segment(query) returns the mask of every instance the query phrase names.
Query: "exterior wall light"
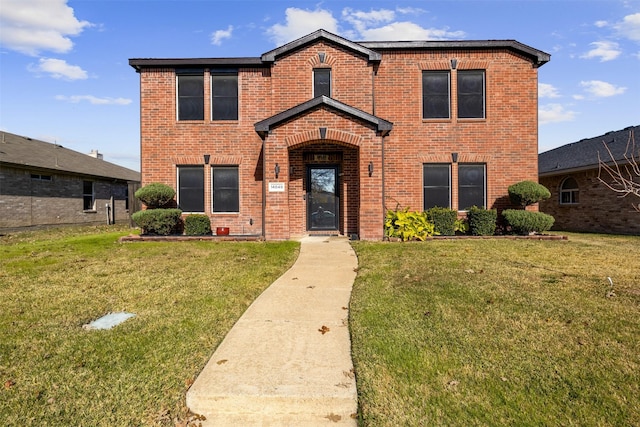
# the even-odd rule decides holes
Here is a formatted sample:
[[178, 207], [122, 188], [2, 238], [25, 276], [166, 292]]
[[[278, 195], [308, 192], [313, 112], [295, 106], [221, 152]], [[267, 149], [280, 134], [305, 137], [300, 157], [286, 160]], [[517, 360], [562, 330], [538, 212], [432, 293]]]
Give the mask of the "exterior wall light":
[[210, 155], [208, 154], [204, 154], [204, 164], [209, 164], [210, 159]]
[[276, 163], [275, 166], [274, 170], [276, 179], [278, 179], [280, 170], [280, 167], [278, 163]]
[[374, 167], [373, 162], [369, 162], [368, 167], [368, 171], [369, 177], [371, 177], [373, 173], [374, 169]]
[[451, 65], [451, 69], [455, 70], [457, 67], [457, 58], [456, 60], [455, 58], [450, 60]]
[[451, 154], [453, 163], [457, 163], [458, 159], [458, 153], [456, 152], [452, 153]]

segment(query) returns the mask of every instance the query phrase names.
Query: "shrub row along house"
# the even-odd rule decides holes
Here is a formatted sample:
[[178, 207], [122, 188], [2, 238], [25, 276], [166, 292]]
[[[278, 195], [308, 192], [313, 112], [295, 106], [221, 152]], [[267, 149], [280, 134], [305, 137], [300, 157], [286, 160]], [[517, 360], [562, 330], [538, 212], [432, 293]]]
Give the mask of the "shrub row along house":
[[90, 155], [77, 152], [58, 145], [5, 132], [0, 132], [0, 229], [34, 226], [80, 224], [102, 224], [129, 221], [129, 214], [135, 204], [133, 196], [140, 183], [140, 173], [102, 160], [101, 156], [96, 150]]
[[256, 57], [179, 59], [129, 59], [129, 64], [139, 73], [141, 100], [141, 167], [143, 184], [160, 181], [176, 189], [178, 207], [187, 213], [205, 213], [211, 217], [212, 227], [229, 227], [232, 234], [253, 234], [276, 240], [314, 233], [335, 233], [372, 240], [382, 239], [385, 210], [400, 207], [421, 210], [437, 206], [463, 211], [474, 205], [501, 210], [509, 207], [507, 186], [523, 180], [537, 180], [537, 98], [538, 68], [550, 60], [550, 55], [513, 40], [456, 41], [354, 42], [320, 29], [308, 35]]
[[[606, 171], [600, 169], [600, 163], [612, 166], [615, 171], [620, 171], [623, 176], [640, 185], [640, 174], [630, 169], [625, 169], [634, 161], [640, 165], [640, 126], [631, 126], [621, 130], [609, 132], [603, 135], [579, 141], [539, 154], [539, 181], [551, 191], [551, 198], [540, 203], [540, 210], [553, 216], [556, 222], [554, 228], [561, 230], [574, 231], [640, 235], [640, 212], [634, 209], [640, 200], [632, 194], [613, 191], [621, 188]], [[609, 184], [610, 188], [603, 181]]]

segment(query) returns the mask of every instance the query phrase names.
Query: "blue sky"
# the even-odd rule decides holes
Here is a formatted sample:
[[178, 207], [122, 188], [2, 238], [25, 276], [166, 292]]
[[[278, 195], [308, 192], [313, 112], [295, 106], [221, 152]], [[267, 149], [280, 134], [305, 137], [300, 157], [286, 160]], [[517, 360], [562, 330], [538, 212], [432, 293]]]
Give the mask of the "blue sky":
[[128, 58], [255, 57], [280, 45], [321, 28], [353, 40], [468, 40], [513, 39], [551, 54], [551, 61], [539, 69], [539, 151], [543, 152], [561, 145], [640, 123], [640, 0], [555, 0], [346, 1], [330, 0], [311, 2], [306, 1], [108, 0], [0, 0], [0, 130], [56, 143], [80, 152], [101, 151], [105, 160], [139, 171], [139, 78], [128, 64]]

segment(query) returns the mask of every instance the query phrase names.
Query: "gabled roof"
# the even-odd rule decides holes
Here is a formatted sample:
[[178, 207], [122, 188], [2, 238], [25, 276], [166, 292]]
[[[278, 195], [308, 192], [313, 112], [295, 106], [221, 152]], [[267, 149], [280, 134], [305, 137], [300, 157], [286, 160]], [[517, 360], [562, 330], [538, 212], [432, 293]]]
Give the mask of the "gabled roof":
[[5, 132], [0, 132], [0, 164], [10, 166], [55, 172], [62, 172], [87, 176], [138, 182], [142, 179], [140, 173], [130, 169], [65, 148], [59, 145], [33, 139]]
[[345, 48], [358, 53], [368, 58], [369, 61], [381, 61], [381, 54], [363, 46], [362, 44], [356, 43], [331, 33], [322, 29], [316, 31], [268, 52], [264, 53], [261, 57], [262, 61], [267, 62], [274, 62], [278, 57], [320, 40], [326, 40], [332, 42]]
[[320, 106], [326, 106], [337, 111], [359, 119], [369, 123], [375, 127], [376, 131], [384, 135], [388, 134], [394, 125], [390, 122], [385, 120], [331, 98], [324, 96], [319, 96], [261, 121], [254, 124], [257, 133], [264, 138], [272, 128], [281, 123]]
[[[605, 147], [605, 143], [616, 161], [623, 161], [631, 132], [634, 136], [636, 159], [640, 154], [640, 126], [631, 126], [621, 130], [609, 132], [603, 135], [568, 144], [546, 152], [539, 154], [539, 176], [548, 176], [597, 168], [599, 163], [598, 154], [603, 162], [610, 162], [611, 158]], [[631, 154], [627, 152], [627, 157]]]
[[537, 68], [550, 61], [550, 54], [544, 52], [514, 40], [464, 40], [462, 41], [363, 41], [357, 43], [364, 47], [377, 50], [448, 50], [506, 49], [526, 57], [532, 61], [533, 65]]

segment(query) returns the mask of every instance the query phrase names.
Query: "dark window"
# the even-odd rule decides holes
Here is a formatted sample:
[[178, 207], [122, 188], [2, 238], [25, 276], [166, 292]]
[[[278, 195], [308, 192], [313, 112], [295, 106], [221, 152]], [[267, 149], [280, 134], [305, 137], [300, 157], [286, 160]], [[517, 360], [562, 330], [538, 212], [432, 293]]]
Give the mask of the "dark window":
[[83, 210], [87, 211], [91, 211], [95, 210], [94, 187], [94, 183], [91, 181], [83, 181]]
[[458, 118], [485, 118], [485, 73], [481, 70], [461, 70], [457, 72], [458, 113]]
[[458, 169], [458, 206], [459, 210], [468, 210], [471, 206], [486, 207], [485, 196], [485, 166], [472, 164], [459, 164]]
[[577, 182], [574, 178], [569, 177], [563, 181], [560, 191], [560, 204], [575, 204], [579, 203], [579, 188]]
[[50, 175], [35, 174], [31, 174], [31, 179], [42, 181], [52, 181], [52, 176]]
[[239, 212], [239, 178], [237, 166], [217, 166], [212, 168], [212, 194], [213, 212]]
[[177, 70], [177, 77], [178, 120], [204, 120], [204, 75], [203, 71], [198, 72], [192, 71], [190, 72]]
[[446, 208], [450, 208], [450, 165], [446, 164], [424, 164], [423, 170], [424, 204], [424, 211], [436, 206]]
[[444, 118], [450, 118], [450, 73], [447, 71], [423, 71], [422, 75], [423, 95], [423, 119]]
[[320, 69], [314, 69], [314, 97], [318, 97], [323, 95], [329, 97], [331, 96], [331, 70], [328, 68], [322, 68]]
[[238, 77], [237, 72], [212, 72], [211, 77], [212, 105], [212, 120], [238, 120]]
[[204, 168], [201, 166], [178, 166], [178, 202], [179, 208], [186, 212], [204, 212]]

